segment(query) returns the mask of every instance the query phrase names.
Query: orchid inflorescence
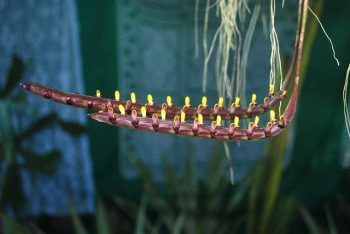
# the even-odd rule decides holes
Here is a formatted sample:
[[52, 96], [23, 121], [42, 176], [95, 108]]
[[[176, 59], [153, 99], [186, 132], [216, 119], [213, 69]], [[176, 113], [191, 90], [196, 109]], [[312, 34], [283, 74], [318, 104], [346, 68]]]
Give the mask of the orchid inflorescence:
[[[190, 97], [186, 96], [183, 107], [178, 107], [174, 105], [170, 96], [167, 96], [166, 101], [161, 105], [156, 105], [151, 94], [147, 95], [147, 104], [138, 103], [135, 92], [130, 93], [130, 100], [122, 101], [121, 96], [119, 91], [115, 91], [115, 99], [109, 99], [103, 98], [100, 90], [97, 90], [95, 96], [89, 96], [65, 92], [54, 89], [37, 84], [31, 83], [21, 83], [21, 86], [27, 90], [42, 97], [64, 104], [93, 110], [97, 112], [89, 114], [89, 117], [95, 120], [115, 126], [146, 131], [163, 133], [182, 136], [188, 136], [221, 140], [256, 140], [265, 138], [279, 134], [290, 122], [294, 115], [296, 107], [298, 95], [298, 85], [300, 74], [301, 60], [304, 36], [307, 11], [307, 0], [300, 0], [299, 7], [299, 22], [296, 41], [291, 64], [280, 90], [277, 93], [273, 84], [269, 84], [269, 93], [262, 103], [258, 105], [256, 94], [252, 94], [252, 98], [248, 107], [244, 108], [240, 106], [240, 98], [237, 96], [228, 109], [224, 105], [224, 98], [220, 97], [214, 107], [210, 108], [207, 103], [207, 97], [203, 97], [201, 103], [196, 107], [192, 106], [190, 102]], [[273, 107], [280, 102], [286, 97], [288, 87], [293, 75], [295, 75], [294, 84], [287, 106], [281, 116], [277, 119]], [[259, 126], [259, 116], [268, 111], [271, 117], [264, 127]], [[249, 123], [247, 128], [241, 128], [239, 124], [240, 120], [248, 118], [254, 118], [254, 121]], [[224, 123], [225, 119], [231, 121], [230, 125], [226, 128]], [[206, 119], [213, 121], [208, 125], [205, 123]]]
[[[115, 100], [102, 98], [101, 90], [97, 90], [95, 96], [88, 96], [60, 91], [37, 84], [29, 83], [21, 83], [22, 87], [34, 93], [57, 102], [78, 107], [81, 107], [97, 111], [97, 113], [88, 114], [93, 119], [113, 125], [141, 130], [188, 136], [193, 136], [226, 140], [259, 139], [274, 135], [287, 125], [282, 115], [278, 121], [275, 117], [275, 112], [270, 108], [286, 95], [271, 95], [265, 99], [264, 104], [256, 104], [256, 95], [252, 94], [252, 99], [248, 108], [240, 108], [240, 97], [237, 97], [232, 104], [230, 109], [226, 109], [223, 104], [223, 99], [221, 96], [212, 109], [207, 104], [207, 98], [204, 96], [201, 103], [197, 108], [193, 108], [190, 103], [190, 98], [186, 96], [184, 106], [180, 108], [174, 105], [170, 96], [166, 97], [166, 102], [159, 106], [154, 103], [152, 95], [147, 96], [148, 103], [144, 104], [138, 103], [134, 91], [130, 95], [130, 100], [124, 101], [120, 101], [120, 91], [115, 91]], [[259, 128], [259, 114], [266, 112], [270, 109], [270, 119], [265, 128]], [[250, 123], [247, 130], [240, 128], [239, 123], [240, 118], [247, 118], [255, 116], [255, 121]], [[223, 120], [234, 120], [228, 128], [224, 128]], [[205, 120], [213, 120], [209, 126], [205, 125]], [[194, 122], [191, 124], [187, 122], [190, 118]]]

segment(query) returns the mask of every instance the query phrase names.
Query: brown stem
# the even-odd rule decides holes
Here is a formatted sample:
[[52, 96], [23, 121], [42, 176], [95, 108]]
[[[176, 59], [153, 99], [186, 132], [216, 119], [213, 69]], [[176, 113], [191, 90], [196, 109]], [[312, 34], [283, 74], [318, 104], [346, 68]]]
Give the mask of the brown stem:
[[296, 109], [296, 107], [298, 99], [298, 91], [301, 68], [302, 60], [302, 55], [304, 40], [306, 23], [307, 19], [308, 7], [308, 0], [300, 0], [299, 4], [302, 9], [302, 13], [300, 34], [298, 46], [297, 61], [295, 75], [294, 85], [291, 97], [290, 98], [289, 102], [284, 112], [284, 118], [287, 125], [293, 119]]

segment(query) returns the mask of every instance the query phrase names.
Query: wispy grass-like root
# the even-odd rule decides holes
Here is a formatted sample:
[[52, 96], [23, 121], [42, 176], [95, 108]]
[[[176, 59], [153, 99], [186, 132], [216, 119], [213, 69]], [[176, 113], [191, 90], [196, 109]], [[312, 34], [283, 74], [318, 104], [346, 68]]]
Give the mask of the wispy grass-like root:
[[344, 113], [346, 128], [347, 129], [347, 133], [350, 139], [350, 119], [348, 107], [348, 87], [350, 72], [350, 63], [349, 65], [347, 71], [345, 82], [343, 90], [343, 97]]
[[[206, 4], [204, 20], [203, 37], [204, 64], [203, 73], [203, 92], [206, 92], [207, 87], [208, 71], [209, 62], [216, 48], [216, 53], [215, 70], [218, 95], [228, 97], [231, 101], [233, 98], [233, 86], [241, 83], [238, 77], [241, 67], [241, 50], [242, 38], [239, 25], [245, 17], [246, 13], [250, 13], [247, 0], [219, 0], [211, 5], [210, 0], [206, 0]], [[216, 10], [216, 15], [220, 20], [220, 24], [211, 41], [211, 45], [209, 47], [208, 32], [208, 25], [210, 13], [215, 6]], [[230, 63], [233, 61], [233, 69]], [[231, 69], [233, 74], [229, 74]], [[198, 12], [195, 16], [198, 17]], [[239, 91], [241, 87], [240, 88], [235, 91]]]
[[[246, 93], [247, 81], [246, 72], [251, 44], [258, 18], [262, 14], [260, 1], [255, 2], [246, 0], [218, 0], [213, 3], [209, 0], [206, 0], [203, 31], [203, 44], [204, 60], [202, 89], [204, 93], [206, 92], [210, 61], [213, 57], [214, 50], [216, 52], [215, 61], [215, 76], [218, 95], [224, 97], [229, 103], [233, 100], [235, 96], [240, 96], [242, 104], [246, 106]], [[282, 75], [282, 66], [277, 31], [275, 27], [275, 21], [276, 5], [275, 0], [270, 0], [269, 26], [269, 30], [271, 45], [271, 51], [270, 62], [271, 66], [269, 80], [270, 94], [271, 92], [271, 87], [275, 87], [276, 77], [281, 77], [280, 82], [280, 89], [283, 82]], [[208, 24], [211, 18], [209, 13], [216, 7], [216, 15], [219, 19], [220, 23], [212, 38], [209, 39], [208, 32]], [[196, 0], [195, 28], [196, 54], [198, 54], [198, 20], [199, 0]], [[243, 28], [248, 17], [249, 15], [249, 24], [248, 28]], [[249, 9], [254, 5], [253, 12]]]
[[329, 42], [330, 43], [333, 54], [333, 57], [339, 67], [340, 65], [340, 64], [339, 60], [336, 55], [336, 54], [332, 40], [328, 34], [327, 33], [323, 25], [320, 20], [316, 14], [311, 8], [308, 4], [308, 8], [309, 10], [318, 22], [322, 30]]

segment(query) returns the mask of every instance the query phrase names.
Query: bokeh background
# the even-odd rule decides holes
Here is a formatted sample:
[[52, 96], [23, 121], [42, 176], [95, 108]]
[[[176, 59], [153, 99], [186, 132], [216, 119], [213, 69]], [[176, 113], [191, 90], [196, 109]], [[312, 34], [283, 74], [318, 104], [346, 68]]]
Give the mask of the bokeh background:
[[[342, 93], [347, 67], [350, 61], [349, 1], [310, 1], [310, 5], [315, 11], [333, 42], [340, 65], [336, 64], [328, 41], [314, 17], [310, 14], [307, 28], [303, 67], [303, 76], [297, 115], [291, 127], [275, 138], [257, 142], [228, 143], [231, 159], [227, 159], [223, 143], [204, 140], [182, 138], [118, 129], [95, 122], [86, 116], [88, 112], [46, 101], [24, 92], [16, 85], [21, 81], [31, 81], [68, 91], [93, 95], [98, 88], [105, 97], [113, 97], [115, 88], [120, 90], [124, 99], [128, 98], [130, 92], [135, 91], [139, 100], [146, 101], [146, 93], [152, 93], [157, 103], [163, 102], [166, 95], [171, 95], [176, 103], [182, 103], [186, 95], [191, 96], [192, 103], [199, 103], [202, 93], [203, 52], [195, 58], [194, 24], [195, 2], [189, 0], [143, 1], [121, 0], [103, 2], [80, 0], [74, 1], [0, 0], [0, 180], [0, 204], [1, 232], [6, 233], [253, 233], [350, 233], [350, 192], [349, 188], [350, 146], [344, 122]], [[269, 38], [264, 35], [263, 23], [259, 21], [253, 40], [247, 71], [248, 86], [247, 93], [256, 92], [261, 99], [267, 91], [269, 67]], [[288, 62], [294, 44], [297, 16], [297, 2], [286, 1], [284, 9], [277, 0], [277, 26], [283, 59]], [[209, 77], [208, 99], [211, 106], [218, 100], [212, 71]], [[213, 35], [219, 21], [212, 14], [208, 34]], [[204, 4], [203, 0], [199, 12], [200, 35], [203, 30]], [[234, 186], [229, 172], [234, 169]]]

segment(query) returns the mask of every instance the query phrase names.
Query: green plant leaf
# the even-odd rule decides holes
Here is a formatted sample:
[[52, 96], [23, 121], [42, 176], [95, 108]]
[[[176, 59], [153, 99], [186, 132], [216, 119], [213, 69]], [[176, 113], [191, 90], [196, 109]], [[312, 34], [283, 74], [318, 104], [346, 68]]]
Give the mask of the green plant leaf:
[[0, 92], [0, 98], [3, 98], [7, 96], [13, 89], [13, 88], [17, 86], [19, 82], [22, 77], [25, 70], [25, 65], [21, 58], [16, 55], [13, 55], [12, 58], [12, 63], [8, 71], [7, 75], [7, 79], [5, 84], [3, 88]]
[[16, 164], [12, 164], [8, 165], [4, 174], [4, 178], [2, 186], [2, 190], [0, 196], [0, 210], [3, 210], [6, 205], [10, 205], [10, 206], [13, 210], [15, 213], [20, 210], [20, 208], [23, 202], [23, 198], [22, 183], [19, 172], [19, 166]]
[[[197, 170], [194, 160], [194, 157], [191, 151], [189, 152], [188, 152], [185, 163], [185, 177], [184, 184], [185, 192], [191, 199], [195, 197], [197, 193], [198, 189], [198, 185]], [[196, 204], [191, 204], [191, 206], [194, 208], [196, 207], [193, 207]], [[194, 201], [187, 200], [191, 203]]]
[[219, 186], [223, 184], [222, 183], [224, 178], [224, 173], [225, 167], [227, 164], [225, 163], [225, 159], [222, 155], [222, 152], [216, 147], [215, 147], [211, 156], [209, 160], [207, 172], [206, 183], [207, 192], [212, 193], [218, 190]]
[[162, 222], [160, 221], [162, 220], [158, 219], [157, 220], [151, 229], [150, 233], [153, 234], [157, 234], [161, 233], [160, 231]]
[[179, 189], [180, 184], [175, 171], [173, 167], [169, 162], [167, 159], [163, 159], [163, 170], [165, 177], [165, 183], [168, 190], [169, 196], [170, 194], [170, 199], [173, 199], [173, 201], [176, 205], [178, 201], [177, 201]]
[[296, 203], [294, 199], [292, 198], [279, 198], [275, 209], [274, 210], [272, 220], [271, 227], [273, 227], [273, 232], [270, 232], [277, 234], [284, 233], [290, 222], [292, 217], [295, 213], [296, 207]]
[[146, 167], [135, 158], [135, 156], [127, 153], [126, 154], [130, 162], [138, 172], [142, 178], [144, 186], [145, 191], [150, 201], [150, 203], [155, 210], [160, 214], [168, 214], [166, 215], [161, 215], [160, 217], [168, 227], [172, 227], [176, 216], [176, 214], [175, 210], [171, 208], [171, 207], [158, 193], [156, 182], [153, 181], [152, 177]]
[[138, 210], [136, 223], [135, 234], [143, 234], [145, 229], [145, 225], [147, 217], [147, 206], [148, 200], [146, 195], [143, 195], [141, 199], [141, 203]]
[[299, 209], [302, 216], [305, 222], [307, 227], [308, 227], [309, 231], [310, 234], [321, 234], [322, 232], [320, 228], [314, 219], [306, 208], [302, 206], [300, 206]]
[[45, 234], [45, 232], [44, 232], [37, 227], [37, 226], [33, 224], [32, 226], [31, 224], [31, 227], [33, 230], [35, 234]]
[[332, 234], [336, 234], [338, 233], [337, 230], [334, 220], [332, 216], [332, 215], [329, 205], [325, 205], [325, 213], [326, 215], [329, 228], [329, 233]]
[[253, 179], [250, 187], [248, 203], [247, 222], [247, 233], [257, 233], [258, 220], [257, 222], [257, 220], [259, 216], [257, 208], [258, 207], [259, 199], [259, 192], [261, 184], [263, 172], [263, 165], [256, 165], [255, 169], [251, 171], [251, 175]]
[[111, 227], [107, 211], [101, 200], [98, 200], [97, 203], [96, 219], [97, 233], [102, 234], [112, 234]]
[[1, 101], [0, 102], [0, 136], [2, 139], [2, 147], [4, 151], [5, 152], [0, 152], [0, 153], [4, 155], [8, 163], [11, 164], [14, 162], [14, 156], [15, 158], [14, 151], [14, 141], [12, 133], [11, 120], [8, 107], [5, 102]]
[[81, 220], [78, 215], [73, 205], [70, 205], [70, 214], [73, 222], [73, 226], [75, 231], [75, 234], [88, 234], [88, 233], [85, 228], [81, 221]]
[[173, 231], [173, 234], [181, 234], [181, 232], [184, 226], [186, 220], [186, 216], [187, 217], [185, 213], [181, 213], [178, 217], [175, 223]]
[[0, 157], [0, 161], [4, 160], [5, 158], [5, 157], [4, 153], [1, 152], [4, 152], [3, 143], [1, 139], [0, 140], [0, 153], [1, 151]]
[[224, 207], [223, 205], [228, 198], [228, 194], [226, 192], [226, 188], [234, 189], [228, 182], [225, 178], [225, 167], [228, 161], [220, 150], [217, 145], [213, 150], [213, 151], [209, 159], [206, 179], [201, 191], [200, 208], [203, 214], [216, 217], [214, 218], [209, 217], [198, 223], [199, 227], [198, 226], [199, 233], [218, 233], [219, 226], [225, 226], [224, 222], [218, 222], [217, 218], [220, 219], [220, 217], [225, 215], [227, 206]]
[[121, 208], [130, 218], [135, 219], [135, 218], [137, 215], [138, 208], [137, 203], [125, 197], [123, 197], [123, 198], [117, 195], [114, 195], [111, 197], [113, 201], [117, 204], [117, 206]]
[[[117, 205], [119, 207], [124, 211], [129, 218], [133, 219], [137, 224], [138, 212], [140, 211], [140, 207], [142, 206], [142, 202], [141, 200], [141, 205], [136, 204], [137, 203], [127, 198], [123, 198], [115, 195], [111, 197], [112, 199]], [[157, 220], [156, 224], [152, 226], [151, 221], [145, 216], [143, 228], [153, 234], [159, 233], [160, 226], [162, 223], [160, 219]], [[145, 196], [147, 195], [143, 195], [143, 197]]]
[[2, 232], [5, 234], [35, 234], [31, 230], [19, 222], [4, 215], [3, 214], [1, 219], [2, 223]]
[[264, 198], [262, 212], [259, 229], [259, 233], [263, 234], [267, 232], [268, 227], [270, 227], [272, 221], [271, 217], [277, 201], [278, 193], [280, 190], [280, 185], [282, 176], [284, 156], [286, 151], [288, 139], [288, 129], [283, 132], [276, 138], [271, 139], [268, 146], [267, 155], [264, 159], [265, 161], [263, 170], [265, 181], [262, 182], [267, 187], [263, 190], [264, 192]]
[[61, 155], [60, 151], [56, 150], [55, 149], [47, 153], [41, 154], [40, 154], [27, 150], [20, 149], [19, 151], [25, 160], [25, 162], [21, 165], [24, 167], [33, 171], [50, 174], [51, 173], [53, 173], [56, 169]]
[[[193, 154], [189, 149], [185, 162], [185, 177], [183, 183], [183, 188], [181, 196], [181, 203], [180, 210], [183, 211], [179, 214], [185, 213], [189, 214], [187, 213], [194, 214], [197, 209], [198, 196], [197, 196], [199, 184], [197, 176], [197, 172]], [[196, 233], [196, 218], [192, 215], [187, 217], [186, 230], [186, 232], [191, 233]]]

